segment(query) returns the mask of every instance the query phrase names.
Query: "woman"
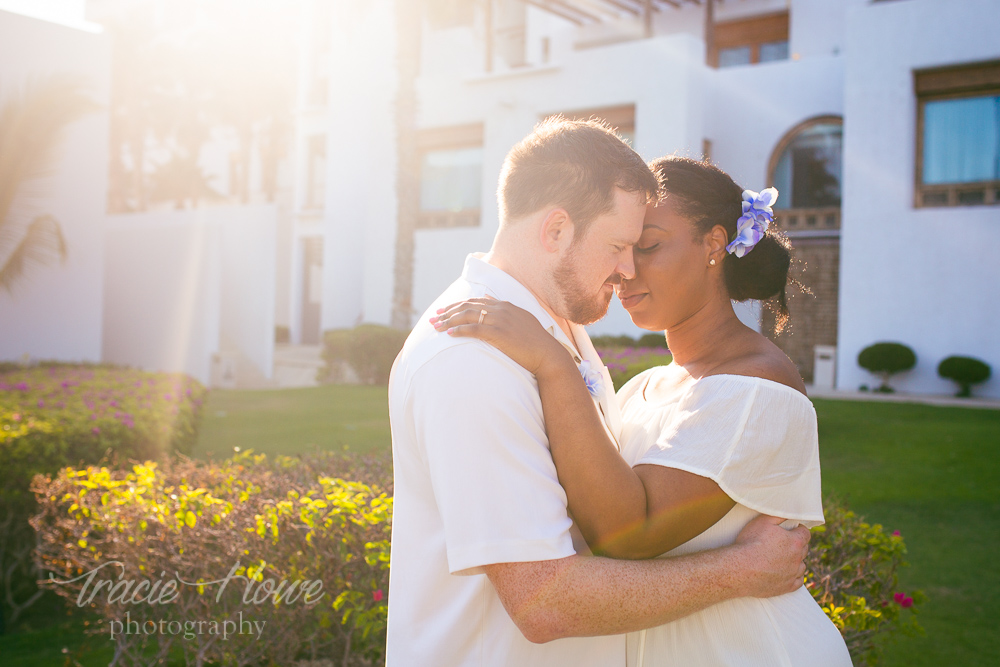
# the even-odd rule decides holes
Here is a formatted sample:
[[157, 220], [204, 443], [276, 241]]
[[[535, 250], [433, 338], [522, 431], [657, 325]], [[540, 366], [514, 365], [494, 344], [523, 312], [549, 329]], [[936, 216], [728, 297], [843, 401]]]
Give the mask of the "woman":
[[[680, 555], [732, 543], [742, 527], [760, 513], [774, 515], [812, 527], [822, 523], [816, 416], [794, 365], [771, 341], [739, 322], [731, 302], [776, 297], [780, 327], [787, 318], [785, 294], [790, 258], [788, 242], [768, 228], [777, 191], [770, 189], [759, 194], [742, 190], [727, 174], [709, 164], [670, 156], [653, 163], [665, 196], [648, 208], [641, 237], [634, 247], [636, 275], [616, 290], [635, 325], [664, 332], [674, 362], [639, 374], [618, 391], [624, 426], [621, 453], [606, 433], [586, 388], [598, 378], [575, 363], [529, 313], [503, 302], [474, 300], [444, 309], [434, 326], [453, 335], [471, 335], [490, 342], [537, 376], [553, 458], [573, 516], [594, 551], [622, 559]], [[790, 594], [768, 599], [742, 598], [722, 603], [675, 622], [628, 636], [628, 665], [728, 666], [846, 666], [852, 663], [841, 635], [804, 587]], [[479, 319], [482, 308], [489, 308], [488, 324]]]

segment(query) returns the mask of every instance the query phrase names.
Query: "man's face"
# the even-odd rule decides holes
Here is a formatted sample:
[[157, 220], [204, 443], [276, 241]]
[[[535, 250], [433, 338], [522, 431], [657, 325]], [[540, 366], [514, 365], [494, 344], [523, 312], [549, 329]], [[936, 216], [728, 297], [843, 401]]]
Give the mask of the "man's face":
[[594, 219], [582, 239], [576, 237], [570, 247], [560, 259], [554, 274], [555, 284], [561, 304], [560, 316], [579, 324], [590, 324], [602, 318], [607, 312], [616, 285], [620, 284], [622, 278], [631, 279], [635, 275], [632, 248], [641, 235], [646, 206], [636, 194], [615, 188], [615, 206], [612, 211]]

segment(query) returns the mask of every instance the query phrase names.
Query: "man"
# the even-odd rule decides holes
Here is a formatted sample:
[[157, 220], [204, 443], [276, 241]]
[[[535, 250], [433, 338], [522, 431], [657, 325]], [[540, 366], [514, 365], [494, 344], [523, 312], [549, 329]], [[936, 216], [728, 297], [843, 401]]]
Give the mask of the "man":
[[733, 546], [691, 556], [647, 561], [618, 561], [589, 555], [567, 512], [567, 501], [550, 456], [537, 384], [531, 374], [485, 342], [437, 333], [428, 321], [438, 308], [464, 299], [487, 296], [508, 301], [534, 314], [576, 359], [604, 372], [603, 392], [594, 398], [613, 439], [620, 437], [620, 420], [611, 382], [582, 325], [605, 315], [616, 283], [634, 276], [631, 247], [640, 237], [646, 205], [657, 189], [656, 179], [644, 163], [612, 130], [598, 123], [555, 120], [542, 123], [507, 155], [499, 185], [500, 227], [489, 254], [468, 256], [462, 276], [438, 298], [414, 329], [394, 365], [388, 390], [395, 476], [387, 651], [387, 666], [506, 665], [624, 666], [624, 633], [661, 624], [733, 597], [776, 595], [801, 586], [807, 530], [786, 531], [767, 517], [751, 523]]

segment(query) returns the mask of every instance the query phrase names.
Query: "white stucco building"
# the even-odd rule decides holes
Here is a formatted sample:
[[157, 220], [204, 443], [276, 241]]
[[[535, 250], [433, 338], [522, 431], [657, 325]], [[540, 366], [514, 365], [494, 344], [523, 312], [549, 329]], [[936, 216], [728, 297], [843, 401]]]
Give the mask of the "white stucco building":
[[[0, 107], [18, 100], [28, 85], [53, 75], [82, 84], [95, 109], [71, 125], [54, 147], [55, 163], [52, 176], [27, 181], [15, 194], [10, 226], [0, 245], [0, 264], [11, 255], [26, 225], [34, 216], [50, 215], [58, 222], [66, 245], [66, 262], [31, 267], [9, 292], [0, 289], [0, 361], [53, 360], [118, 363], [147, 369], [186, 373], [207, 384], [258, 386], [271, 384], [274, 357], [278, 245], [277, 228], [284, 202], [266, 202], [259, 184], [243, 206], [235, 196], [224, 204], [177, 211], [172, 203], [139, 213], [108, 213], [109, 186], [110, 110], [112, 105], [113, 39], [101, 25], [87, 18], [101, 19], [116, 0], [0, 0]], [[205, 170], [214, 177], [226, 174], [233, 143], [220, 130], [201, 154]], [[252, 185], [261, 181], [259, 164], [251, 163]]]
[[[109, 216], [107, 211], [109, 123], [105, 109], [70, 128], [48, 211], [62, 223], [70, 249], [68, 262], [39, 272], [15, 298], [0, 292], [0, 359], [108, 360], [188, 372], [209, 380], [211, 359], [232, 348], [267, 378], [274, 353], [273, 329], [287, 330], [292, 343], [317, 344], [324, 330], [371, 322], [406, 326], [459, 274], [466, 253], [488, 249], [497, 228], [496, 183], [504, 155], [541, 119], [551, 114], [606, 118], [648, 159], [675, 152], [709, 157], [751, 190], [776, 185], [781, 192], [779, 221], [807, 266], [802, 278], [814, 293], [792, 297], [793, 330], [776, 338], [809, 381], [851, 391], [875, 380], [855, 364], [859, 350], [876, 341], [900, 341], [916, 350], [918, 366], [893, 381], [906, 392], [947, 394], [954, 388], [935, 374], [940, 359], [955, 354], [978, 357], [1000, 372], [998, 266], [992, 255], [1000, 213], [1000, 3], [990, 0], [431, 0], [417, 14], [404, 0], [297, 0], [286, 5], [289, 16], [301, 12], [293, 159], [285, 170], [276, 207], [251, 198], [249, 205]], [[0, 99], [40, 71], [67, 70], [89, 78], [95, 100], [108, 106], [111, 85], [111, 40], [85, 18], [114, 10], [123, 0], [0, 0]], [[204, 167], [225, 186], [230, 147], [223, 136], [209, 143]], [[638, 333], [615, 300], [608, 318], [590, 328], [594, 333]], [[156, 253], [163, 265], [136, 260], [131, 242]], [[152, 300], [143, 296], [183, 283], [184, 295]], [[1000, 379], [994, 377], [975, 392], [1000, 398]], [[166, 12], [166, 0], [142, 0]], [[753, 307], [741, 313], [752, 322], [759, 316]]]
[[[59, 143], [52, 175], [29, 184], [34, 192], [22, 192], [14, 202], [14, 224], [8, 232], [22, 233], [25, 225], [37, 216], [50, 215], [59, 223], [67, 248], [65, 262], [43, 267], [33, 266], [11, 291], [0, 290], [0, 359], [20, 359], [25, 353], [38, 358], [64, 358], [99, 362], [102, 342], [103, 262], [104, 252], [102, 235], [107, 190], [108, 118], [107, 107], [110, 95], [110, 42], [97, 26], [84, 21], [82, 2], [51, 0], [45, 1], [5, 0], [0, 3], [0, 106], [19, 98], [29, 84], [55, 75], [83, 84], [86, 95], [101, 107], [70, 125]], [[20, 235], [0, 245], [0, 263], [7, 259]], [[35, 16], [19, 13], [31, 11]]]
[[[935, 374], [938, 361], [952, 353], [978, 357], [1000, 371], [1000, 297], [995, 289], [1000, 267], [991, 254], [1000, 219], [1000, 4], [989, 0], [717, 0], [708, 16], [707, 0], [494, 0], [487, 2], [432, 0], [422, 22], [419, 51], [408, 38], [397, 40], [393, 1], [315, 3], [307, 21], [320, 37], [304, 46], [301, 88], [321, 91], [300, 101], [298, 152], [299, 213], [294, 235], [287, 320], [294, 340], [316, 340], [320, 331], [365, 321], [386, 323], [416, 316], [459, 274], [466, 253], [488, 248], [498, 225], [495, 191], [503, 156], [539, 120], [551, 114], [604, 117], [619, 128], [646, 159], [675, 152], [708, 156], [748, 189], [777, 185], [782, 192], [780, 221], [808, 266], [803, 278], [815, 295], [792, 298], [793, 332], [777, 339], [809, 380], [833, 381], [834, 361], [814, 371], [815, 346], [836, 346], [836, 387], [852, 391], [874, 379], [855, 364], [860, 349], [882, 339], [907, 343], [917, 352], [918, 366], [893, 382], [906, 392], [949, 393], [954, 388]], [[413, 233], [412, 273], [397, 274], [400, 247], [397, 208], [415, 205], [398, 197], [396, 177], [398, 58], [409, 60], [419, 52], [416, 98], [417, 147], [420, 157], [419, 221]], [[608, 318], [590, 328], [596, 333], [637, 333], [616, 301]], [[1000, 379], [979, 386], [979, 395], [1000, 396]]]

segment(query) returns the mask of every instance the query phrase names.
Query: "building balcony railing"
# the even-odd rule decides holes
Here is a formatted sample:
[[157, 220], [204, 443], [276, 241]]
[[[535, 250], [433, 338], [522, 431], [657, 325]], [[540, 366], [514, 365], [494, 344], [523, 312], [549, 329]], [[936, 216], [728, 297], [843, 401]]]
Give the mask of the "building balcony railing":
[[798, 236], [839, 236], [841, 225], [841, 207], [826, 207], [819, 208], [783, 209], [775, 210], [775, 222], [779, 228], [791, 237]]
[[917, 190], [917, 207], [926, 207], [969, 206], [1000, 204], [1000, 180], [971, 183], [931, 185], [918, 185]]

